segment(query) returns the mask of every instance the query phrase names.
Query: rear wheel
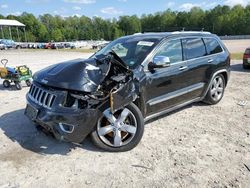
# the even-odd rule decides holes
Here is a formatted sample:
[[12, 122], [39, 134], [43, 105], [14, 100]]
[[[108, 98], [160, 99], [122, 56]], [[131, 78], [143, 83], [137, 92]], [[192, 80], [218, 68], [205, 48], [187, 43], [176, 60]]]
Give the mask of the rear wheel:
[[217, 104], [222, 98], [224, 94], [225, 86], [225, 80], [223, 75], [221, 74], [220, 74], [216, 76], [215, 77], [212, 81], [212, 83], [209, 89], [204, 101], [205, 103], [213, 105], [213, 104]]
[[144, 120], [142, 115], [138, 107], [134, 104], [129, 104], [129, 105], [113, 114], [110, 111], [110, 109], [105, 110], [102, 115], [98, 121], [96, 128], [91, 134], [92, 139], [95, 144], [99, 147], [107, 151], [116, 152], [122, 152], [130, 150], [137, 146], [141, 139], [143, 135], [144, 129]]
[[9, 88], [10, 86], [10, 82], [8, 80], [4, 80], [3, 82], [3, 86], [6, 88]]
[[15, 86], [17, 90], [21, 90], [22, 88], [21, 82], [15, 82]]

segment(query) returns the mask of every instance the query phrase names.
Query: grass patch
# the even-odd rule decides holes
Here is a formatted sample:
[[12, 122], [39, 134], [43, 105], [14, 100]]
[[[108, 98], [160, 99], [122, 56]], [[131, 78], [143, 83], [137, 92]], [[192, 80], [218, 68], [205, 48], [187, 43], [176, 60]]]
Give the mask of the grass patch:
[[231, 53], [231, 59], [234, 60], [242, 60], [243, 58], [243, 53]]

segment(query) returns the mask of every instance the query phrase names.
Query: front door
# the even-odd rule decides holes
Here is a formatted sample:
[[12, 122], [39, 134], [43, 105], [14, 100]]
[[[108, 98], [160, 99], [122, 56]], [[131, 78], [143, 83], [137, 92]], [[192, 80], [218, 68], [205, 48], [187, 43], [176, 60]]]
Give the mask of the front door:
[[188, 100], [185, 96], [189, 88], [186, 75], [189, 70], [187, 64], [183, 59], [183, 54], [182, 43], [181, 39], [172, 39], [165, 42], [160, 48], [157, 52], [154, 57], [160, 56], [164, 56], [169, 58], [170, 62], [170, 66], [162, 68], [154, 69], [154, 71], [146, 71], [146, 78], [147, 82], [146, 87], [144, 93], [145, 93], [146, 109], [147, 109], [146, 116], [151, 115], [161, 111], [183, 103]]

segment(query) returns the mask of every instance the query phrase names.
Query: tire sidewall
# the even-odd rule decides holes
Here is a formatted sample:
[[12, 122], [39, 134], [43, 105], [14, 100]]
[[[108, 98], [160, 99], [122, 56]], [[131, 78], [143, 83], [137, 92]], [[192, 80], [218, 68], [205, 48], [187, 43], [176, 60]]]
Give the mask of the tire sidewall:
[[27, 86], [30, 87], [31, 85], [31, 80], [27, 80], [25, 81]]
[[15, 82], [15, 86], [17, 90], [21, 90], [22, 88], [22, 86], [20, 82]]
[[131, 141], [127, 144], [123, 146], [119, 147], [113, 147], [106, 144], [102, 141], [98, 135], [97, 130], [97, 126], [95, 126], [95, 130], [91, 133], [91, 137], [95, 145], [96, 145], [102, 149], [111, 152], [123, 152], [128, 151], [132, 149], [137, 146], [141, 139], [143, 135], [144, 131], [144, 119], [141, 112], [137, 106], [134, 104], [132, 103], [126, 106], [126, 108], [127, 108], [132, 112], [136, 119], [137, 123], [137, 129], [136, 133]]
[[6, 88], [9, 88], [10, 86], [10, 82], [8, 80], [4, 80], [3, 82], [3, 86]]
[[219, 103], [222, 99], [224, 95], [225, 87], [225, 79], [223, 75], [221, 74], [219, 74], [215, 76], [212, 81], [213, 82], [216, 77], [217, 79], [218, 75], [221, 79], [222, 77], [223, 83], [223, 89], [221, 98], [218, 100], [214, 100], [211, 94], [211, 92], [212, 84], [210, 87], [208, 93], [208, 99], [211, 104], [215, 104]]

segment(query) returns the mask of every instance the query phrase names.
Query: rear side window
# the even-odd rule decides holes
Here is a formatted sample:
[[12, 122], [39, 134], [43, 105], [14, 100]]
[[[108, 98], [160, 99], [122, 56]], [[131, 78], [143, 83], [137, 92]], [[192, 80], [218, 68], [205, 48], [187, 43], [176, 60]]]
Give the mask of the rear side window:
[[223, 51], [222, 47], [221, 46], [217, 40], [213, 38], [204, 38], [204, 41], [207, 47], [208, 53], [209, 55], [219, 53]]
[[200, 38], [192, 38], [188, 39], [185, 39], [183, 40], [185, 43], [186, 44], [184, 49], [185, 51], [185, 53], [187, 60], [201, 57], [205, 56], [207, 54], [206, 52], [206, 48], [202, 39]]

